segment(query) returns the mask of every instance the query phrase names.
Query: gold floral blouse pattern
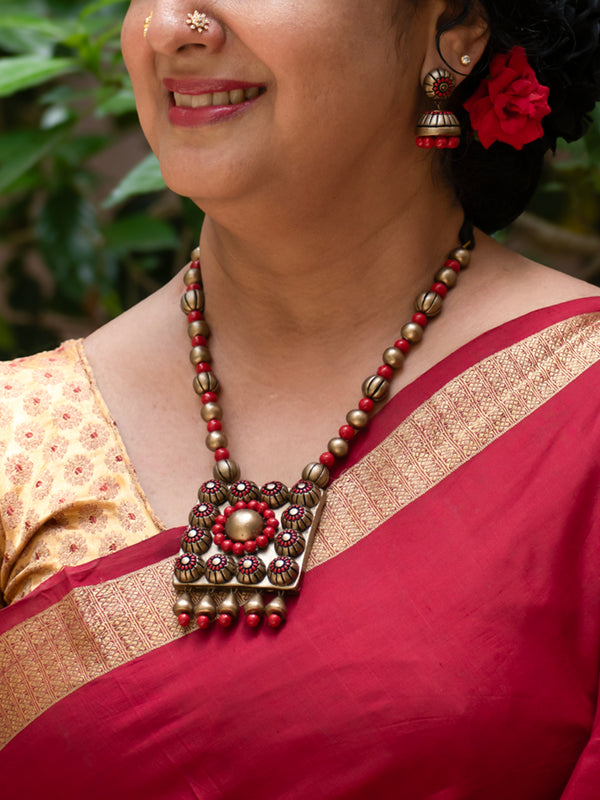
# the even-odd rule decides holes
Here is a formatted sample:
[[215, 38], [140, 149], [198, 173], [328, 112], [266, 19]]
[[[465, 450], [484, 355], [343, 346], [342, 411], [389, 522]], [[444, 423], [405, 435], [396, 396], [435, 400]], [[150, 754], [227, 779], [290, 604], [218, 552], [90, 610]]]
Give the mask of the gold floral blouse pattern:
[[0, 604], [10, 603], [24, 596], [65, 565], [77, 565], [109, 554], [153, 535], [163, 528], [145, 498], [114, 422], [96, 387], [80, 341], [70, 341], [54, 351], [0, 364]]

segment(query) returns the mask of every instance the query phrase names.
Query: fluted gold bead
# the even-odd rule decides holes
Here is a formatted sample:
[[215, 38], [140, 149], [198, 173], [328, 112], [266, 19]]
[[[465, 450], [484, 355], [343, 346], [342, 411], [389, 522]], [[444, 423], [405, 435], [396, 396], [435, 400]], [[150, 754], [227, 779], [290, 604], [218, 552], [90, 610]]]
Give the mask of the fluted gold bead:
[[227, 447], [228, 440], [225, 434], [221, 431], [214, 431], [207, 434], [206, 439], [205, 438], [206, 447], [213, 452], [221, 448]]
[[210, 335], [210, 328], [208, 324], [205, 320], [196, 320], [188, 324], [188, 335], [191, 339], [198, 335], [208, 339]]
[[452, 288], [456, 285], [458, 278], [457, 272], [450, 267], [443, 267], [435, 274], [435, 280], [444, 284], [447, 288]]
[[330, 479], [330, 474], [328, 468], [323, 464], [316, 462], [310, 462], [304, 469], [302, 473], [302, 479], [311, 481], [324, 490], [328, 486]]
[[191, 349], [190, 354], [190, 360], [192, 364], [196, 365], [202, 362], [211, 362], [211, 356], [210, 352], [208, 348], [204, 346], [196, 346]]
[[192, 614], [194, 607], [190, 597], [186, 592], [178, 597], [173, 606], [173, 611], [176, 616], [182, 613]]
[[424, 329], [417, 323], [411, 322], [404, 325], [401, 330], [402, 337], [412, 344], [416, 344], [422, 340]]
[[381, 376], [376, 374], [371, 376], [364, 381], [362, 385], [362, 392], [364, 396], [376, 402], [378, 402], [384, 398], [389, 390], [389, 382]]
[[438, 315], [442, 309], [442, 297], [437, 293], [433, 291], [420, 293], [415, 302], [415, 307], [418, 312], [425, 314], [428, 318], [432, 318]]
[[328, 451], [333, 454], [337, 458], [343, 458], [347, 456], [349, 451], [349, 446], [348, 442], [340, 437], [335, 437], [329, 441], [328, 446]]
[[195, 392], [199, 395], [209, 392], [217, 393], [220, 387], [219, 382], [213, 372], [201, 372], [195, 376], [193, 385]]
[[193, 311], [198, 311], [203, 312], [205, 303], [204, 293], [199, 289], [189, 289], [182, 296], [180, 303], [181, 308], [184, 313], [188, 314]]
[[465, 248], [457, 248], [450, 253], [450, 258], [454, 259], [459, 262], [462, 268], [465, 268], [469, 266], [471, 259], [471, 252]]
[[404, 364], [405, 357], [403, 352], [398, 347], [389, 347], [384, 351], [382, 360], [386, 364], [396, 370], [401, 368]]
[[238, 463], [231, 459], [222, 459], [216, 463], [213, 469], [213, 475], [215, 479], [223, 481], [226, 483], [232, 483], [238, 480], [240, 476], [240, 469]]
[[213, 402], [210, 402], [203, 405], [201, 409], [201, 415], [203, 420], [207, 423], [212, 420], [221, 420], [223, 415], [221, 406], [217, 403]]
[[346, 422], [354, 428], [358, 430], [365, 428], [368, 424], [369, 420], [368, 414], [359, 409], [355, 409], [350, 411], [346, 416]]
[[194, 261], [199, 261], [200, 259], [200, 247], [198, 246], [193, 249], [191, 253], [191, 260]]
[[201, 284], [202, 277], [201, 276], [201, 270], [197, 268], [192, 267], [187, 270], [184, 276], [184, 284], [186, 287], [193, 283]]

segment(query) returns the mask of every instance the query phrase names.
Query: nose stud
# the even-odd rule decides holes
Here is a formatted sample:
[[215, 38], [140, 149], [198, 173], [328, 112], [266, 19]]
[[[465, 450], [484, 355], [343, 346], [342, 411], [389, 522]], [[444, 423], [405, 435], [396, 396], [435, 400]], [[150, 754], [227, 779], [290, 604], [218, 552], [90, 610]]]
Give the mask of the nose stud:
[[210, 23], [205, 13], [201, 13], [196, 10], [194, 12], [188, 13], [186, 23], [190, 28], [192, 30], [197, 30], [201, 34], [209, 28]]

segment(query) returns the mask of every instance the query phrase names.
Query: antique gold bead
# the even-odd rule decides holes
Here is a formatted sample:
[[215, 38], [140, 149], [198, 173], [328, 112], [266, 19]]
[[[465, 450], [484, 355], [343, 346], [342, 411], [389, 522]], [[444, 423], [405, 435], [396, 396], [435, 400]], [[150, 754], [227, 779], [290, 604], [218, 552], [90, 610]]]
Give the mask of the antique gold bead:
[[403, 366], [405, 358], [404, 354], [398, 347], [388, 347], [383, 354], [383, 362], [389, 366], [396, 370], [399, 369]]
[[219, 382], [213, 372], [201, 372], [195, 376], [193, 385], [195, 391], [199, 396], [207, 392], [211, 392], [215, 393], [218, 392], [220, 387]]
[[389, 382], [381, 376], [376, 374], [371, 376], [364, 381], [362, 385], [362, 392], [364, 396], [371, 399], [376, 402], [382, 400], [386, 395], [389, 389]]
[[316, 462], [312, 462], [305, 467], [302, 473], [302, 479], [311, 481], [324, 490], [328, 486], [330, 479], [330, 474], [328, 468], [323, 464]]
[[221, 480], [227, 483], [232, 483], [239, 479], [240, 473], [239, 465], [233, 459], [222, 459], [216, 463], [213, 469], [213, 474], [216, 480]]
[[179, 595], [173, 606], [173, 611], [176, 616], [182, 613], [192, 614], [194, 608], [190, 596], [186, 593]]
[[205, 303], [204, 293], [199, 289], [189, 289], [182, 296], [180, 303], [181, 308], [184, 313], [188, 314], [193, 311], [198, 311], [203, 312]]
[[456, 284], [458, 279], [457, 273], [450, 267], [443, 267], [435, 274], [435, 280], [442, 283], [449, 288], [453, 288]]
[[239, 605], [233, 591], [226, 594], [219, 607], [219, 613], [229, 614], [232, 618], [236, 619], [239, 613]]
[[228, 441], [226, 435], [221, 431], [214, 431], [207, 434], [205, 441], [207, 448], [213, 452], [216, 452], [218, 449], [227, 447]]
[[191, 260], [194, 261], [199, 261], [200, 259], [200, 247], [198, 246], [193, 249], [191, 253]]
[[329, 441], [328, 446], [328, 451], [333, 454], [337, 458], [343, 458], [347, 456], [349, 451], [349, 446], [348, 442], [340, 437], [334, 437]]
[[460, 264], [463, 269], [469, 266], [471, 259], [471, 252], [465, 248], [457, 248], [450, 253], [450, 258], [455, 259]]
[[212, 420], [221, 420], [223, 415], [221, 406], [217, 403], [213, 402], [210, 402], [203, 405], [201, 411], [201, 415], [204, 422], [208, 422]]
[[[201, 276], [201, 271], [199, 268], [191, 267], [186, 272], [184, 276], [184, 283], [186, 287], [193, 283], [201, 284], [202, 277]], [[192, 260], [197, 260], [196, 258]]]
[[425, 314], [428, 318], [432, 318], [438, 315], [442, 309], [442, 297], [437, 293], [433, 291], [420, 293], [415, 302], [415, 307], [418, 312]]
[[282, 620], [285, 620], [287, 615], [287, 610], [284, 598], [278, 595], [269, 602], [265, 608], [265, 613], [267, 616], [274, 613], [280, 616]]
[[202, 362], [211, 362], [211, 356], [210, 352], [208, 348], [204, 346], [196, 346], [191, 349], [190, 354], [190, 360], [193, 365], [196, 365]]
[[211, 620], [215, 617], [217, 609], [216, 604], [212, 595], [207, 593], [201, 596], [194, 608], [194, 615], [197, 617], [201, 615], [206, 616]]
[[188, 334], [190, 339], [196, 336], [202, 336], [207, 339], [209, 338], [210, 334], [210, 328], [208, 324], [205, 320], [196, 320], [188, 324]]
[[252, 613], [256, 614], [263, 615], [265, 611], [265, 606], [263, 598], [261, 592], [254, 592], [244, 605], [244, 610], [247, 615]]
[[264, 521], [262, 516], [256, 511], [248, 508], [235, 510], [228, 519], [225, 525], [225, 530], [229, 538], [235, 542], [246, 542], [254, 539], [262, 533]]
[[402, 337], [412, 344], [416, 344], [422, 340], [424, 330], [419, 323], [411, 322], [404, 325], [401, 330]]
[[365, 428], [368, 424], [369, 420], [368, 414], [358, 409], [354, 409], [347, 413], [346, 420], [350, 426], [358, 430]]

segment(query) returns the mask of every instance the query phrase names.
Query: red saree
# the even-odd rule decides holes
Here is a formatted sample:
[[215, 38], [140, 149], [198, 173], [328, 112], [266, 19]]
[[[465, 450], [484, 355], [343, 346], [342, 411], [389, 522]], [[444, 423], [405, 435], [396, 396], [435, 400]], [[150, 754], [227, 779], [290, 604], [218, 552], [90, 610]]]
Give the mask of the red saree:
[[121, 798], [309, 800], [359, 798], [437, 800], [596, 800], [600, 795], [600, 720], [596, 715], [600, 650], [600, 299], [589, 299], [538, 311], [479, 337], [407, 387], [382, 410], [334, 483], [302, 592], [282, 630], [219, 629], [182, 633], [172, 614], [171, 569], [180, 531], [169, 531], [106, 558], [59, 572], [22, 600], [0, 611], [0, 796], [4, 797]]

